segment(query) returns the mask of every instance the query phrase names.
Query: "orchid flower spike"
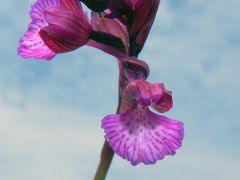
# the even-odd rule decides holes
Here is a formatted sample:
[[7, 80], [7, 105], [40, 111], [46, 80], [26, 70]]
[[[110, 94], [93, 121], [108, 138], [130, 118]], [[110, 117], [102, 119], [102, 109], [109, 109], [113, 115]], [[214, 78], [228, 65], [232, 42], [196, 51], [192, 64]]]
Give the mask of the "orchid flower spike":
[[[150, 31], [156, 15], [160, 0], [37, 0], [32, 6], [30, 13], [31, 22], [27, 31], [23, 36], [20, 41], [18, 49], [18, 54], [25, 58], [31, 58], [44, 59], [49, 61], [59, 53], [63, 53], [72, 51], [84, 45], [86, 45], [97, 48], [118, 58], [119, 72], [119, 103], [118, 114], [110, 115], [103, 118], [102, 124], [107, 142], [114, 152], [134, 165], [142, 163], [147, 164], [153, 164], [162, 159], [167, 155], [174, 155], [181, 146], [184, 135], [183, 122], [158, 114], [164, 113], [171, 109], [173, 105], [172, 100], [172, 93], [164, 88], [164, 84], [160, 83], [150, 83], [146, 81], [149, 74], [149, 69], [148, 64], [136, 58], [142, 49]], [[81, 2], [92, 10], [90, 21], [82, 8]]]
[[151, 111], [149, 107], [161, 113], [168, 111], [172, 106], [172, 99], [171, 92], [166, 90], [162, 83], [150, 83], [144, 80], [135, 80], [128, 84], [123, 92], [120, 114], [106, 116], [102, 121], [102, 128], [104, 129], [107, 141], [116, 154], [129, 161], [134, 165], [141, 163], [148, 164], [154, 164], [157, 160], [161, 160], [167, 155], [174, 155], [177, 149], [180, 148], [184, 136], [183, 123], [158, 114]]

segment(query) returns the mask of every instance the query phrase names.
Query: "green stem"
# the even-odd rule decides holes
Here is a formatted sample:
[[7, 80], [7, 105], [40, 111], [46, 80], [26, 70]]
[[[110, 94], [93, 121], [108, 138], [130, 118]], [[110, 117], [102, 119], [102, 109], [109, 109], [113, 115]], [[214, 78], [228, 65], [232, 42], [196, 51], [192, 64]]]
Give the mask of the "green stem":
[[101, 158], [97, 171], [95, 175], [94, 180], [105, 180], [105, 178], [107, 174], [109, 168], [113, 158], [114, 154], [113, 150], [109, 147], [108, 142], [105, 140], [102, 150], [101, 154]]

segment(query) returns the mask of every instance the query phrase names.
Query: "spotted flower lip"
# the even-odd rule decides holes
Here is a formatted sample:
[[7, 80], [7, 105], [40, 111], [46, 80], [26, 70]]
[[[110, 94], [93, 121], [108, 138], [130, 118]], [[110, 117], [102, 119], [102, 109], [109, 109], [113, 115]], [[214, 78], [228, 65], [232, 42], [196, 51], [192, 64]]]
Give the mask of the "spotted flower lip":
[[88, 20], [86, 15], [83, 11], [80, 1], [76, 0], [37, 0], [33, 5], [31, 9], [30, 14], [32, 20], [27, 31], [22, 38], [19, 45], [18, 50], [19, 55], [25, 58], [34, 58], [41, 59], [50, 60], [58, 53], [68, 52], [80, 47], [85, 44], [86, 44], [89, 39], [91, 31], [91, 26]]
[[167, 155], [174, 155], [181, 146], [184, 134], [183, 123], [158, 114], [151, 111], [149, 107], [154, 106], [156, 111], [165, 112], [172, 107], [172, 102], [171, 93], [165, 89], [163, 83], [149, 83], [144, 80], [136, 80], [129, 83], [124, 90], [122, 99], [123, 99], [120, 111], [120, 114], [106, 116], [102, 121], [102, 127], [105, 132], [106, 138], [113, 151], [123, 158], [129, 160], [134, 166], [140, 163], [149, 164], [153, 164], [162, 159]]

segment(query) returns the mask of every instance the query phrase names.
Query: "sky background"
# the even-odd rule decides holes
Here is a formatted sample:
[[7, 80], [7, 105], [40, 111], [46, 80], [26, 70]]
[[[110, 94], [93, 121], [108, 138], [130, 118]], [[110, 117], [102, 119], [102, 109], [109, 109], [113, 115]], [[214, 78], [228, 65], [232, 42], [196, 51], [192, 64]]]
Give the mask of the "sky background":
[[[28, 13], [33, 0], [0, 0], [0, 145], [0, 180], [89, 180], [93, 178], [99, 159], [100, 152], [104, 139], [103, 131], [100, 127], [101, 120], [105, 115], [114, 113], [117, 106], [118, 67], [114, 58], [95, 49], [87, 47], [83, 47], [73, 52], [59, 55], [50, 62], [35, 60], [25, 60], [17, 55], [16, 50], [20, 38], [26, 30], [30, 19]], [[240, 19], [240, 0], [213, 0], [209, 1], [199, 0], [162, 0], [155, 23], [148, 40], [139, 58], [146, 61], [149, 65], [151, 70], [149, 81], [164, 82], [167, 88], [173, 92], [174, 108], [165, 115], [175, 119], [181, 119], [185, 125], [185, 137], [182, 147], [174, 157], [170, 156], [154, 165], [149, 166], [141, 165], [134, 167], [128, 162], [115, 155], [107, 180], [174, 180], [199, 180], [206, 179], [217, 180], [238, 179], [240, 167], [240, 94]]]

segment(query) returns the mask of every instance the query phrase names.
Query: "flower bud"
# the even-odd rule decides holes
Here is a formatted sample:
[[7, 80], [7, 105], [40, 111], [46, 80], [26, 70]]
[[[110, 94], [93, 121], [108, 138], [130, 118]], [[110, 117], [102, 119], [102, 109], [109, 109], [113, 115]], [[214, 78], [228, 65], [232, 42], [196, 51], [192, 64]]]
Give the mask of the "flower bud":
[[150, 31], [156, 15], [160, 1], [161, 0], [137, 0], [139, 1], [135, 2], [134, 11], [133, 20], [130, 32], [130, 38], [135, 40], [136, 42], [136, 48], [135, 48], [137, 52], [136, 51], [137, 55], [142, 49], [149, 33]]

